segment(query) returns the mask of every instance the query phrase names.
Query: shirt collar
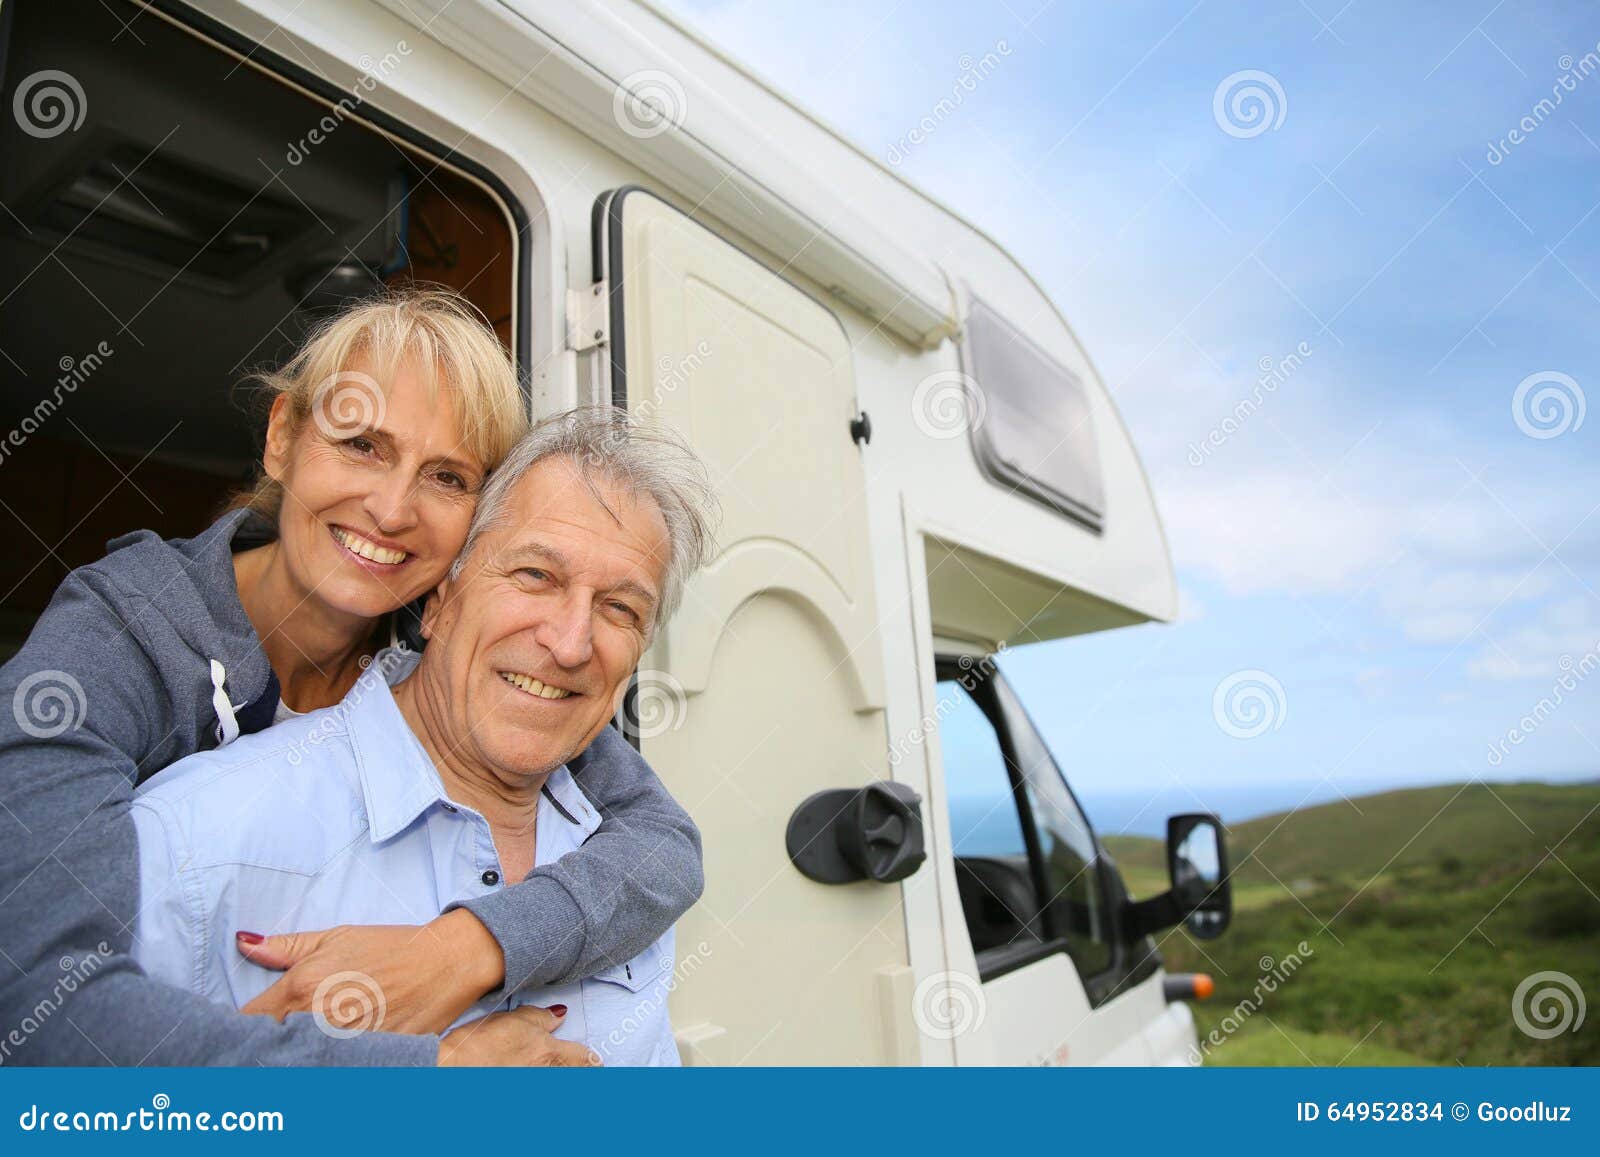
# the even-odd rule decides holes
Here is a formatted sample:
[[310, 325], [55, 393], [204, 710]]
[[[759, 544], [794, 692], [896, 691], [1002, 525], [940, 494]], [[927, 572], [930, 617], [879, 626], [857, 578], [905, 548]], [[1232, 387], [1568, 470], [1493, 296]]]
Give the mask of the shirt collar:
[[[386, 648], [377, 655], [336, 710], [346, 711], [347, 729], [359, 773], [371, 842], [378, 843], [396, 836], [434, 805], [450, 802], [436, 768], [394, 700], [391, 688], [411, 675], [421, 656], [404, 648]], [[600, 817], [563, 764], [548, 777], [541, 806], [553, 799], [565, 821], [577, 824], [584, 840], [600, 826]]]

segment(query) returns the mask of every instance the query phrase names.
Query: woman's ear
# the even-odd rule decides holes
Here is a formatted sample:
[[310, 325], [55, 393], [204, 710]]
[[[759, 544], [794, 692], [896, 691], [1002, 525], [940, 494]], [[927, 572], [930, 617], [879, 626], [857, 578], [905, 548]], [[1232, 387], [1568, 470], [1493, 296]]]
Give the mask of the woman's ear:
[[294, 435], [292, 409], [287, 395], [280, 394], [274, 399], [270, 411], [263, 456], [263, 465], [265, 474], [275, 481], [281, 481], [290, 458]]

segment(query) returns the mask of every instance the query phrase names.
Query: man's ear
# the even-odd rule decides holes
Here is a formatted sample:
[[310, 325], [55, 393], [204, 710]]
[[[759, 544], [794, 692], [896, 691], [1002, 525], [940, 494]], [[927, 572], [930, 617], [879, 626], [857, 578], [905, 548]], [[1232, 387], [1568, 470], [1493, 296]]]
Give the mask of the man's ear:
[[425, 640], [432, 640], [435, 628], [454, 587], [456, 581], [447, 577], [427, 596], [420, 619], [420, 631]]
[[276, 481], [281, 480], [290, 457], [294, 435], [291, 407], [287, 395], [280, 394], [274, 399], [270, 411], [263, 456], [263, 465], [266, 475]]

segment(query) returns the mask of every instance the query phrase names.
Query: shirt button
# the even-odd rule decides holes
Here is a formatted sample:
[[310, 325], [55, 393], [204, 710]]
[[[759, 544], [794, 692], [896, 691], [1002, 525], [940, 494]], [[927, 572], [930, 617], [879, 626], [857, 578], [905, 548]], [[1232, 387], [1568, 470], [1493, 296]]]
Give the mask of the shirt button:
[[499, 883], [500, 877], [498, 872], [492, 869], [483, 872], [481, 879], [482, 883], [488, 886], [493, 886]]
[[456, 806], [450, 803], [443, 803], [442, 806], [444, 810], [450, 813], [457, 813], [458, 809]]

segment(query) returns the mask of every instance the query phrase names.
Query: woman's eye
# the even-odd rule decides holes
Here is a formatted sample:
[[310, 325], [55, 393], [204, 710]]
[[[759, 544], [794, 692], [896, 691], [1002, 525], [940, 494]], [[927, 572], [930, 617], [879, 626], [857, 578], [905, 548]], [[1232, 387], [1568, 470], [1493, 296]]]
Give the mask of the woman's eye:
[[448, 471], [442, 471], [435, 475], [436, 479], [441, 484], [452, 489], [464, 490], [468, 488], [466, 481], [458, 474]]
[[358, 453], [364, 455], [373, 453], [376, 448], [372, 440], [358, 436], [346, 440], [344, 445]]

